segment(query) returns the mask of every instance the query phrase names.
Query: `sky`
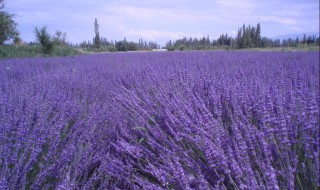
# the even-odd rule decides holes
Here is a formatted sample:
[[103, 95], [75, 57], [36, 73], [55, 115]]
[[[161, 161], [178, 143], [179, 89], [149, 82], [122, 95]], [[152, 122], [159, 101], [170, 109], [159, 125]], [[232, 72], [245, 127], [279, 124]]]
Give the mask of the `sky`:
[[6, 0], [6, 5], [4, 10], [15, 15], [14, 19], [18, 24], [18, 28], [21, 37], [25, 42], [35, 41], [35, 37], [34, 33], [35, 27], [41, 27], [46, 26], [52, 35], [58, 30], [67, 33], [67, 41], [74, 43], [80, 43], [88, 40], [92, 41], [94, 34], [94, 21], [96, 17], [98, 21], [100, 36], [112, 40], [122, 40], [125, 38], [129, 41], [133, 41], [138, 42], [139, 37], [147, 41], [155, 41], [162, 45], [170, 40], [174, 40], [185, 37], [198, 37], [208, 36], [212, 39], [217, 39], [222, 33], [235, 36], [238, 29], [244, 24], [254, 26], [260, 23], [262, 36], [271, 37], [289, 34], [319, 32], [319, 0], [116, 0], [65, 0], [61, 1], [53, 0]]

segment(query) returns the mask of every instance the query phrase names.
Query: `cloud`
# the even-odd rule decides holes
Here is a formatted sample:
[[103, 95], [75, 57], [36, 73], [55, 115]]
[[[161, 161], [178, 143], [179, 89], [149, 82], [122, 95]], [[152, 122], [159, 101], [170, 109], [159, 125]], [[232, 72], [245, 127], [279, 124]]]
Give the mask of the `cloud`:
[[126, 36], [128, 36], [141, 38], [142, 37], [147, 40], [153, 40], [153, 41], [161, 39], [179, 39], [185, 37], [195, 37], [199, 38], [204, 36], [203, 35], [202, 33], [193, 33], [175, 32], [168, 31], [154, 30], [141, 30], [129, 29], [125, 31], [124, 32]]
[[255, 8], [257, 5], [257, 1], [247, 0], [240, 0], [242, 1], [236, 0], [217, 0], [216, 3], [220, 6], [221, 6], [220, 8], [230, 9], [231, 8], [235, 8], [239, 10], [250, 9]]
[[260, 22], [263, 28], [262, 33], [269, 35], [276, 35], [295, 32], [298, 28], [302, 28], [306, 31], [315, 30], [319, 31], [319, 2], [312, 0], [301, 1], [297, 0], [286, 1], [270, 0], [266, 1], [262, 0], [214, 0], [210, 1], [206, 0], [163, 0], [159, 1], [139, 0], [132, 1], [126, 0], [109, 1], [103, 0], [84, 0], [80, 2], [73, 0], [56, 1], [52, 0], [13, 0], [7, 2], [6, 10], [11, 13], [16, 14], [16, 21], [18, 22], [22, 37], [26, 36], [28, 41], [33, 32], [35, 26], [48, 26], [48, 29], [65, 31], [70, 36], [70, 40], [80, 42], [87, 39], [91, 39], [94, 34], [93, 29], [93, 22], [96, 17], [100, 25], [100, 32], [103, 37], [115, 40], [123, 39], [125, 37], [136, 39], [140, 37], [147, 39], [160, 41], [161, 39], [172, 40], [186, 36], [197, 37], [201, 35], [210, 35], [210, 37], [215, 37], [227, 32], [228, 34], [233, 35], [235, 30], [245, 24], [255, 25]]
[[298, 20], [291, 18], [286, 18], [278, 16], [261, 16], [260, 19], [261, 21], [266, 22], [273, 22], [281, 24], [294, 25], [298, 23]]
[[234, 37], [237, 35], [237, 31], [233, 30], [232, 30], [227, 33]]
[[303, 28], [295, 27], [290, 27], [288, 28], [296, 32], [304, 32], [305, 30]]
[[105, 5], [105, 7], [104, 11], [109, 14], [115, 15], [119, 17], [125, 18], [131, 20], [131, 19], [135, 19], [138, 21], [155, 21], [178, 22], [190, 22], [198, 22], [207, 18], [208, 18], [207, 15], [199, 14], [200, 13], [191, 9], [187, 9], [165, 8], [154, 8], [142, 7], [132, 6], [112, 5], [114, 6]]

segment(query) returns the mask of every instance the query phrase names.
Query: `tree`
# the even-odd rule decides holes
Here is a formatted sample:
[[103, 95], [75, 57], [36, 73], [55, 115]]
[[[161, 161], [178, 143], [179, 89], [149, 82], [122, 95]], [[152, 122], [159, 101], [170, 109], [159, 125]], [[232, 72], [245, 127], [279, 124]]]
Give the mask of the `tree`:
[[306, 34], [304, 34], [303, 37], [302, 44], [305, 45], [307, 43]]
[[243, 42], [242, 35], [242, 31], [240, 27], [238, 30], [238, 31], [236, 39], [237, 48], [240, 49], [244, 48], [243, 47], [243, 43], [242, 40]]
[[128, 45], [128, 50], [131, 51], [136, 51], [138, 48], [138, 44], [137, 44], [133, 42], [129, 42]]
[[95, 36], [94, 40], [94, 44], [97, 49], [99, 49], [101, 45], [101, 41], [99, 33], [99, 25], [97, 20], [95, 17], [94, 28]]
[[13, 40], [13, 44], [17, 46], [18, 45], [24, 44], [23, 43], [22, 39], [18, 36], [16, 36]]
[[127, 47], [128, 45], [126, 41], [124, 40], [116, 42], [115, 46], [118, 51], [127, 51], [128, 50]]
[[255, 31], [255, 45], [256, 47], [260, 47], [261, 39], [261, 28], [260, 23], [258, 23]]
[[[0, 45], [4, 44], [4, 42], [16, 38], [18, 35], [19, 37], [19, 32], [17, 30], [17, 24], [13, 19], [14, 15], [8, 13], [4, 11], [0, 11], [0, 41]], [[0, 0], [0, 10], [3, 8], [4, 8], [4, 0]]]
[[299, 37], [297, 36], [295, 40], [295, 46], [298, 46], [299, 42]]
[[54, 47], [54, 41], [48, 31], [46, 27], [43, 27], [39, 30], [36, 26], [35, 31], [35, 33], [37, 41], [41, 44], [43, 51], [46, 54], [50, 54], [52, 51]]
[[171, 40], [169, 40], [166, 44], [165, 48], [169, 50], [170, 51], [174, 51], [175, 48]]
[[67, 34], [64, 32], [57, 30], [55, 34], [54, 41], [55, 44], [58, 45], [62, 46], [66, 44], [66, 40]]

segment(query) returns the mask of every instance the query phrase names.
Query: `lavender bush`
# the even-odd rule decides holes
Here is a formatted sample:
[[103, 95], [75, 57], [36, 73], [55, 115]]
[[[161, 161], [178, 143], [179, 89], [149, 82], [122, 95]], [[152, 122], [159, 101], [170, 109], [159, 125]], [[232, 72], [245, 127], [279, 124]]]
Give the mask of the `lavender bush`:
[[40, 58], [0, 60], [0, 189], [319, 189], [319, 54], [319, 52], [213, 52], [199, 51], [192, 52], [123, 53], [91, 55], [62, 58]]

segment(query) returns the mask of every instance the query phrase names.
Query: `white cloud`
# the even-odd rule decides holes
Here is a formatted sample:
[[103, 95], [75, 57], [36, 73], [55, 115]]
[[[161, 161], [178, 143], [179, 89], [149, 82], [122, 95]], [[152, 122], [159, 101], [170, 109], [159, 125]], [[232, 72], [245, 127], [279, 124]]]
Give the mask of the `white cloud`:
[[108, 14], [116, 15], [116, 16], [128, 19], [137, 19], [137, 21], [156, 21], [177, 22], [198, 22], [200, 21], [208, 18], [207, 15], [202, 15], [204, 14], [198, 12], [191, 9], [187, 9], [165, 8], [152, 8], [132, 6], [125, 6], [115, 5], [111, 6], [109, 5], [105, 5], [104, 11]]
[[257, 6], [257, 1], [247, 0], [217, 0], [216, 3], [222, 7], [219, 8], [226, 8], [224, 9], [235, 8], [239, 10], [256, 8], [255, 7]]
[[304, 29], [303, 28], [295, 27], [290, 27], [288, 28], [296, 32], [304, 32]]
[[298, 23], [298, 20], [291, 18], [287, 18], [276, 16], [261, 16], [260, 19], [261, 21], [266, 22], [273, 22], [283, 24], [293, 25]]
[[153, 41], [161, 39], [179, 39], [185, 37], [195, 37], [199, 38], [204, 36], [203, 35], [202, 33], [191, 33], [177, 32], [173, 32], [157, 30], [141, 30], [129, 29], [123, 32], [126, 34], [124, 35], [128, 36], [140, 38], [142, 37], [147, 40], [153, 40]]
[[237, 35], [237, 31], [233, 30], [231, 31], [230, 31], [227, 33], [234, 37]]
[[112, 1], [102, 0], [85, 0], [81, 1], [69, 0], [60, 1], [48, 0], [12, 0], [7, 2], [6, 10], [16, 15], [16, 21], [18, 22], [22, 37], [32, 35], [34, 27], [46, 25], [49, 29], [56, 30], [61, 30], [68, 33], [71, 41], [80, 41], [92, 38], [94, 18], [97, 18], [100, 25], [100, 33], [109, 39], [118, 40], [124, 37], [131, 37], [135, 39], [141, 37], [145, 39], [156, 40], [174, 40], [185, 36], [198, 37], [209, 34], [214, 37], [226, 32], [231, 35], [235, 35], [235, 30], [245, 24], [255, 25], [260, 22], [263, 29], [262, 33], [266, 32], [268, 36], [291, 33], [302, 27], [306, 32], [311, 30], [315, 31], [319, 31], [319, 3], [314, 0], [298, 1], [258, 0], [174, 0], [151, 1], [147, 0], [137, 0], [133, 1], [123, 0]]

